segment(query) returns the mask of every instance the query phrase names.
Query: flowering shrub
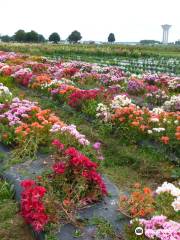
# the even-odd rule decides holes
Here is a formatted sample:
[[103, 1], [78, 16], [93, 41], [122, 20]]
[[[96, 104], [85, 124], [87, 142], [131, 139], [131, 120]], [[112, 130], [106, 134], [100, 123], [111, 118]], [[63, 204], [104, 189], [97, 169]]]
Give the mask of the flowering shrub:
[[24, 189], [22, 193], [21, 204], [21, 213], [27, 223], [31, 225], [35, 231], [40, 231], [44, 230], [47, 224], [62, 220], [66, 220], [75, 222], [75, 218], [71, 213], [75, 214], [75, 210], [88, 204], [100, 200], [102, 197], [107, 195], [106, 187], [100, 175], [97, 171], [98, 165], [90, 160], [90, 159], [73, 147], [66, 148], [58, 139], [54, 139], [52, 143], [57, 150], [57, 154], [53, 158], [54, 163], [52, 167], [52, 171], [44, 174], [45, 175], [37, 177], [39, 184], [32, 180], [25, 180], [21, 182], [21, 185]]
[[133, 95], [135, 95], [142, 94], [145, 90], [145, 86], [143, 82], [144, 81], [139, 80], [135, 79], [137, 80], [132, 80], [134, 79], [128, 81], [128, 83], [127, 92]]
[[11, 101], [12, 97], [12, 94], [7, 87], [5, 87], [1, 82], [0, 85], [0, 103], [3, 103]]
[[164, 110], [169, 111], [180, 111], [180, 95], [176, 96], [175, 95], [171, 97], [169, 101], [164, 102], [163, 107]]
[[40, 75], [39, 75], [31, 79], [30, 86], [32, 89], [41, 88], [41, 87], [43, 84], [47, 84], [51, 83], [51, 79], [49, 75], [47, 74], [42, 74]]
[[[180, 211], [180, 188], [176, 187], [174, 184], [165, 182], [161, 186], [156, 189], [157, 198], [156, 196], [157, 206], [158, 204], [157, 208], [159, 209], [161, 204], [162, 208], [161, 206], [161, 212], [165, 215], [169, 217], [171, 217], [173, 211], [172, 208], [173, 208], [175, 212], [176, 212]], [[166, 208], [163, 207], [163, 203], [161, 202], [165, 202], [166, 204]], [[165, 212], [162, 212], [163, 211]]]
[[93, 100], [97, 99], [98, 95], [101, 92], [98, 90], [78, 90], [76, 91], [69, 96], [69, 100], [68, 104], [72, 107], [78, 109], [76, 110], [80, 110], [82, 106], [85, 102], [86, 101]]
[[167, 93], [166, 95], [165, 91], [163, 91], [159, 89], [160, 90], [155, 91], [145, 94], [145, 100], [150, 104], [152, 104], [157, 106], [161, 106], [168, 98]]
[[27, 68], [22, 68], [13, 74], [12, 75], [13, 78], [15, 78], [16, 82], [23, 85], [24, 86], [28, 86], [29, 83], [33, 75], [31, 69]]
[[[140, 239], [144, 240], [148, 239], [167, 240], [178, 240], [180, 237], [180, 233], [179, 228], [180, 230], [180, 225], [178, 222], [172, 221], [167, 219], [166, 216], [161, 215], [159, 216], [155, 216], [148, 220], [142, 219], [136, 219], [132, 221], [128, 228], [126, 228], [126, 235], [128, 239], [134, 240], [139, 239], [136, 237], [140, 237]], [[143, 235], [139, 236], [136, 236], [135, 231], [135, 229], [138, 227], [142, 227], [143, 229]]]
[[133, 218], [136, 217], [144, 217], [154, 212], [154, 200], [152, 191], [150, 188], [146, 187], [143, 188], [139, 183], [138, 183], [134, 185], [134, 190], [129, 197], [125, 195], [124, 195], [120, 197], [119, 206], [119, 211], [128, 216]]
[[[97, 201], [102, 195], [107, 195], [107, 191], [103, 181], [99, 173], [97, 173], [97, 169], [98, 165], [92, 161], [73, 147], [70, 147], [65, 150], [63, 145], [58, 141], [52, 143], [57, 147], [58, 153], [54, 158], [55, 164], [53, 165], [53, 169], [55, 173], [55, 176], [52, 176], [56, 179], [53, 184], [55, 184], [59, 178], [67, 179], [67, 183], [63, 182], [62, 181], [60, 189], [64, 192], [69, 184], [69, 188], [76, 183], [76, 187], [70, 192], [66, 194], [65, 199], [73, 200], [76, 204], [80, 205], [90, 201]], [[63, 162], [61, 160], [63, 155], [65, 157]]]
[[30, 157], [35, 158], [38, 150], [40, 146], [48, 145], [53, 135], [57, 133], [58, 131], [61, 132], [61, 137], [62, 139], [68, 135], [68, 141], [72, 141], [72, 135], [74, 140], [76, 140], [75, 145], [78, 144], [85, 146], [90, 144], [86, 137], [78, 132], [75, 125], [71, 125], [69, 126], [65, 124], [48, 109], [42, 110], [37, 104], [37, 103], [26, 100], [21, 100], [18, 98], [13, 98], [12, 102], [0, 104], [0, 130], [1, 128], [0, 138], [2, 142], [8, 145], [10, 144], [16, 145], [16, 149], [13, 150], [13, 159], [23, 159], [26, 157]]
[[35, 181], [31, 180], [24, 180], [20, 183], [23, 188], [23, 190], [21, 194], [21, 215], [23, 216], [27, 223], [31, 225], [35, 231], [39, 232], [43, 230], [45, 226], [48, 222], [48, 216], [46, 212], [45, 207], [43, 203], [43, 198], [46, 192], [45, 188], [36, 184]]

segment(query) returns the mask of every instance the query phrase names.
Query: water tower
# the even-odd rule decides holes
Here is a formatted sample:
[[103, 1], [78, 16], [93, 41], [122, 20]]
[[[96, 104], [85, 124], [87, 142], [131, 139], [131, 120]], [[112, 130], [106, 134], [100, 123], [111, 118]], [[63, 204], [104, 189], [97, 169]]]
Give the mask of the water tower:
[[163, 44], [168, 44], [168, 40], [169, 30], [171, 27], [171, 25], [165, 24], [166, 25], [162, 25], [163, 31], [163, 41], [162, 39]]

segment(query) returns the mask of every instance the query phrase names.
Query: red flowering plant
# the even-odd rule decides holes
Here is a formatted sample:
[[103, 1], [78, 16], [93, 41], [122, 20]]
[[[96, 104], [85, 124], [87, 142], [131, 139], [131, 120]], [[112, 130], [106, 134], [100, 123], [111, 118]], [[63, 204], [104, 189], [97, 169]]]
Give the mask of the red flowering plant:
[[54, 162], [53, 169], [53, 174], [50, 179], [54, 189], [58, 189], [58, 194], [63, 197], [63, 200], [67, 200], [78, 206], [81, 206], [90, 202], [98, 201], [102, 196], [107, 195], [106, 187], [100, 175], [97, 171], [98, 165], [97, 163], [91, 161], [90, 159], [73, 147], [70, 147], [65, 150], [64, 145], [58, 140], [54, 140], [53, 143], [57, 150], [57, 154], [53, 158]]
[[46, 171], [43, 175], [37, 177], [37, 181], [29, 180], [22, 181], [21, 185], [23, 189], [21, 200], [21, 213], [27, 223], [31, 224], [31, 225], [35, 231], [41, 231], [46, 229], [47, 224], [52, 223], [57, 223], [62, 221], [72, 222], [77, 225], [76, 215], [76, 211], [90, 203], [96, 202], [102, 198], [102, 197], [107, 195], [107, 190], [102, 178], [97, 171], [98, 165], [90, 160], [90, 159], [73, 147], [66, 148], [57, 138], [51, 144], [57, 149], [57, 153], [51, 158], [54, 162], [50, 171]]
[[45, 188], [41, 186], [38, 186], [35, 181], [31, 180], [25, 180], [20, 183], [23, 189], [23, 190], [21, 194], [21, 214], [24, 218], [26, 222], [32, 226], [35, 231], [39, 232], [43, 230], [49, 219], [48, 215], [47, 215], [45, 207], [43, 203], [43, 199], [46, 192]]
[[99, 89], [91, 89], [89, 90], [78, 90], [74, 92], [69, 96], [69, 100], [68, 103], [71, 107], [76, 109], [76, 110], [84, 112], [87, 115], [91, 117], [96, 115], [96, 110], [99, 100], [100, 102], [101, 94], [101, 90]]

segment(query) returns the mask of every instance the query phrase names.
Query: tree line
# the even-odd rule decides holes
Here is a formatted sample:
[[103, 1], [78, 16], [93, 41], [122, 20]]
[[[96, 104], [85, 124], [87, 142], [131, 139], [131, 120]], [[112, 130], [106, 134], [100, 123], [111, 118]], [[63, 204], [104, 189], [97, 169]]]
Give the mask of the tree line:
[[[32, 30], [29, 32], [25, 32], [25, 31], [20, 29], [12, 36], [6, 35], [0, 36], [1, 41], [6, 42], [18, 42], [23, 43], [21, 42], [34, 43], [42, 43], [48, 41], [53, 43], [57, 43], [61, 41], [60, 35], [56, 32], [54, 32], [49, 36], [48, 40], [41, 34], [37, 33], [37, 32]], [[75, 30], [68, 36], [67, 41], [71, 43], [75, 43], [79, 42], [82, 38], [81, 34], [79, 31]], [[111, 43], [115, 42], [115, 35], [112, 33], [110, 33], [108, 37], [108, 42], [112, 42]]]

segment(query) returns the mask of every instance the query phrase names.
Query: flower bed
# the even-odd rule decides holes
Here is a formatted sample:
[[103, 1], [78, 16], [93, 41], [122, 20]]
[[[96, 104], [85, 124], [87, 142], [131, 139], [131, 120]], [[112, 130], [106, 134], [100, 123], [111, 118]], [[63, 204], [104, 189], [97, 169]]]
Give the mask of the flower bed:
[[[126, 232], [128, 239], [137, 239], [138, 234], [139, 233], [135, 234], [137, 228], [141, 228], [139, 236], [142, 240], [147, 239], [157, 239], [164, 240], [171, 239], [178, 240], [180, 236], [180, 225], [178, 222], [179, 218], [180, 206], [180, 188], [170, 183], [164, 182], [161, 186], [157, 188], [153, 195], [152, 190], [146, 187], [142, 189], [140, 184], [135, 184], [135, 191], [129, 196], [121, 196], [119, 206], [120, 204], [120, 211], [131, 216], [133, 218], [130, 222], [130, 225], [126, 227]], [[145, 218], [139, 218], [141, 217], [147, 217]]]

